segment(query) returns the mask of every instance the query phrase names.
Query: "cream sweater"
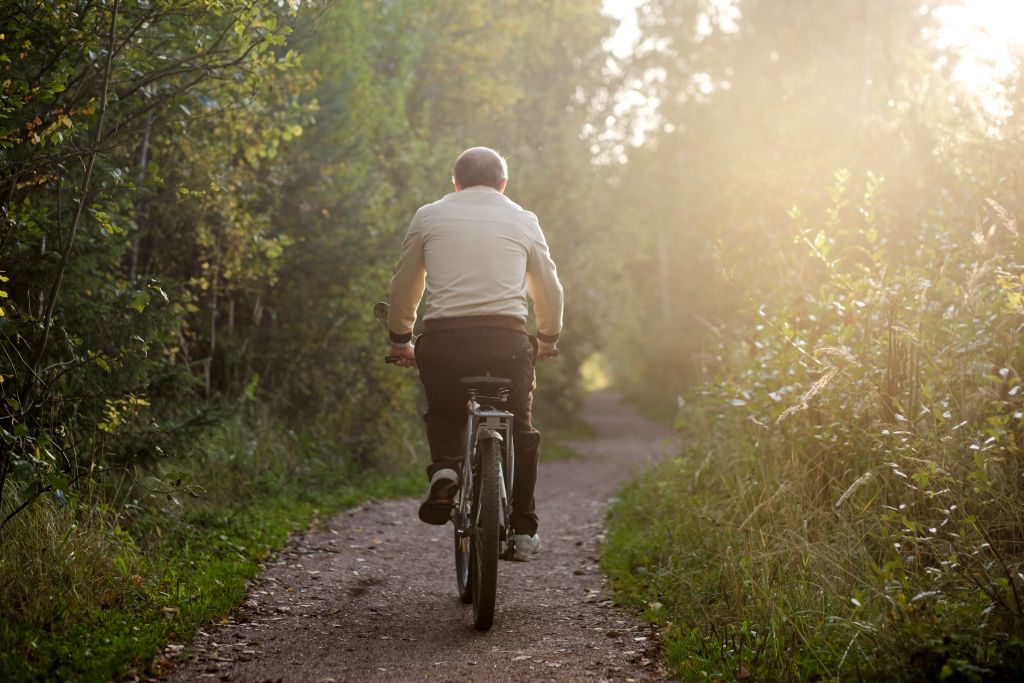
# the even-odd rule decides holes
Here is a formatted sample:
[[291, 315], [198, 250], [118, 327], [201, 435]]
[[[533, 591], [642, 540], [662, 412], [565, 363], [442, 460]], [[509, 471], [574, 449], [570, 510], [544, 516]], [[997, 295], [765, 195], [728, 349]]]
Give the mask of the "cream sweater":
[[528, 312], [527, 295], [533, 300], [539, 338], [545, 341], [555, 341], [562, 327], [563, 291], [536, 215], [525, 210], [496, 190], [486, 186], [473, 186], [448, 195], [417, 210], [406, 235], [390, 288], [389, 330], [394, 341], [404, 341], [412, 331], [420, 298], [426, 293], [424, 320], [490, 315], [514, 317], [525, 321]]

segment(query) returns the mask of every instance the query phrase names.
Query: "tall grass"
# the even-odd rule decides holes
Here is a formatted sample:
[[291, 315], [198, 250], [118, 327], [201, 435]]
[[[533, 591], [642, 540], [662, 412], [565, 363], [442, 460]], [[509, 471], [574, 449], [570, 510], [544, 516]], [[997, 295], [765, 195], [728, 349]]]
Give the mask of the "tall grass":
[[976, 231], [932, 226], [911, 240], [888, 240], [879, 180], [871, 177], [855, 204], [847, 201], [849, 175], [840, 172], [822, 228], [811, 230], [794, 210], [801, 250], [779, 254], [788, 278], [758, 289], [758, 300], [747, 295], [757, 315], [750, 326], [722, 339], [710, 363], [713, 379], [691, 397], [678, 418], [684, 452], [630, 484], [613, 510], [604, 563], [622, 597], [665, 625], [668, 661], [684, 679], [826, 680], [1013, 680], [1024, 671], [1024, 466], [1021, 456], [1024, 368], [1021, 340], [1024, 251], [1010, 212], [993, 203]]
[[[250, 414], [231, 417], [197, 439], [190, 453], [179, 453], [165, 465], [82, 480], [66, 500], [48, 496], [22, 511], [0, 532], [0, 680], [113, 680], [129, 674], [158, 674], [162, 666], [161, 648], [170, 641], [187, 642], [200, 625], [222, 617], [243, 599], [247, 580], [258, 574], [262, 562], [284, 544], [290, 531], [301, 530], [317, 517], [367, 498], [420, 492], [422, 474], [415, 449], [403, 442], [403, 429], [391, 430], [392, 440], [376, 444], [373, 466], [353, 461], [352, 452], [325, 433], [290, 431], [270, 416]], [[4, 517], [27, 491], [17, 489], [5, 502]]]

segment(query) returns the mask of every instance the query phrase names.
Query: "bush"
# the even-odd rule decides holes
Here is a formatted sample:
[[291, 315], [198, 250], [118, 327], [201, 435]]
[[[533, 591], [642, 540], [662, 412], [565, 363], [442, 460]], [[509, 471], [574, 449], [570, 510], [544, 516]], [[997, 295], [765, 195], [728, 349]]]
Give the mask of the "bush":
[[992, 201], [986, 227], [966, 236], [939, 222], [924, 221], [916, 242], [890, 243], [892, 217], [880, 200], [881, 181], [871, 176], [855, 207], [847, 199], [848, 173], [838, 172], [822, 230], [810, 230], [794, 210], [802, 252], [780, 253], [781, 267], [792, 277], [758, 293], [756, 321], [733, 337], [722, 337], [709, 362], [719, 377], [692, 395], [676, 421], [686, 445], [682, 454], [632, 483], [613, 510], [605, 563], [624, 597], [667, 625], [669, 660], [686, 680], [707, 676], [787, 680], [896, 678], [902, 680], [1008, 680], [1024, 666], [1024, 502], [1020, 453], [1024, 361], [1020, 336], [1022, 248], [1012, 216]]

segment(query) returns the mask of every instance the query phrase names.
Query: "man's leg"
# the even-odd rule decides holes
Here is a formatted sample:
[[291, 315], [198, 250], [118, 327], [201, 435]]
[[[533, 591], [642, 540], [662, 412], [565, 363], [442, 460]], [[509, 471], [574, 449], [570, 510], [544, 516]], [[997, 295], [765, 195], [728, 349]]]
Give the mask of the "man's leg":
[[532, 425], [532, 400], [535, 387], [534, 351], [528, 338], [523, 335], [516, 335], [514, 344], [512, 376], [514, 387], [510, 397], [509, 407], [515, 416], [513, 428], [515, 455], [511, 524], [516, 534], [535, 535], [538, 527], [538, 517], [535, 510], [534, 490], [536, 485], [541, 435]]
[[431, 456], [431, 460], [426, 469], [428, 479], [441, 469], [449, 468], [459, 472], [462, 466], [463, 456], [465, 445], [465, 432], [466, 416], [462, 415], [455, 418], [441, 414], [431, 409], [428, 402], [428, 411], [423, 415], [426, 426], [427, 438]]
[[[540, 431], [530, 428], [525, 431], [516, 431], [514, 435], [515, 453], [515, 461], [513, 491], [513, 512], [511, 518], [511, 524], [516, 534], [535, 535], [538, 527], [538, 517], [535, 510], [534, 490], [536, 485], [539, 455]], [[516, 423], [520, 422], [517, 413]]]
[[427, 411], [423, 417], [426, 426], [427, 438], [432, 461], [427, 467], [427, 477], [431, 477], [440, 469], [451, 468], [457, 471], [461, 468], [464, 446], [466, 415], [465, 401], [459, 383], [459, 369], [451, 367], [451, 359], [446, 356], [444, 340], [437, 340], [432, 333], [419, 338], [416, 348], [416, 359], [427, 402]]
[[432, 461], [427, 468], [427, 476], [431, 483], [426, 500], [420, 507], [419, 516], [422, 521], [432, 524], [445, 524], [449, 518], [451, 498], [455, 491], [461, 470], [465, 440], [465, 404], [458, 381], [459, 372], [444, 355], [434, 352], [434, 348], [444, 349], [443, 345], [436, 346], [425, 336], [420, 339], [416, 349], [417, 364], [429, 407], [424, 417]]

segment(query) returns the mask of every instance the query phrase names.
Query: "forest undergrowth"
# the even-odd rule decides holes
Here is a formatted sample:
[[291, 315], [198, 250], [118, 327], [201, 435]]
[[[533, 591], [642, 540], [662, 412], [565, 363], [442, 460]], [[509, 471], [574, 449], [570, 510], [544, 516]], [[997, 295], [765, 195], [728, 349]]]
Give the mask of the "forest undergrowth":
[[754, 312], [748, 324], [722, 332], [708, 359], [708, 381], [687, 396], [676, 420], [683, 450], [630, 483], [612, 509], [603, 562], [621, 599], [663, 626], [666, 661], [683, 680], [1014, 680], [1024, 668], [1024, 467], [1021, 457], [1024, 392], [1021, 326], [1024, 321], [1024, 246], [1014, 217], [993, 200], [980, 208], [977, 227], [947, 225], [937, 210], [911, 239], [894, 240], [880, 179], [869, 175], [864, 190], [851, 197], [849, 172], [839, 171], [822, 220], [812, 221], [793, 209], [795, 248], [778, 253], [775, 285], [751, 289], [737, 279], [726, 249], [719, 263]]
[[[340, 509], [374, 498], [419, 494], [423, 477], [414, 452], [401, 453], [374, 468], [363, 468], [325, 440], [301, 435], [268, 418], [238, 415], [214, 427], [187, 457], [179, 453], [174, 471], [161, 467], [111, 473], [75, 490], [75, 504], [63, 504], [51, 494], [12, 519], [3, 532], [4, 551], [0, 561], [0, 680], [112, 680], [128, 674], [157, 674], [169, 664], [163, 655], [165, 645], [186, 645], [200, 626], [223, 618], [243, 600], [248, 581], [258, 574], [264, 562], [285, 545], [289, 536]], [[5, 502], [5, 517], [26, 491], [12, 490]]]

